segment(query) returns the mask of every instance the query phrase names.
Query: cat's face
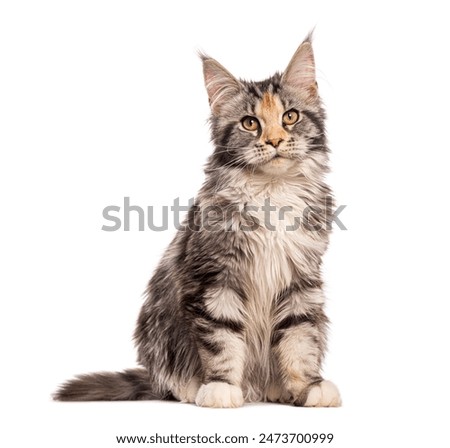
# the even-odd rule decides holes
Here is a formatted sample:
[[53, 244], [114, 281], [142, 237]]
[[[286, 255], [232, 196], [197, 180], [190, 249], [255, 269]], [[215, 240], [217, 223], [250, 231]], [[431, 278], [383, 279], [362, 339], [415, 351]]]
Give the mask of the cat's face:
[[324, 115], [317, 92], [315, 77], [314, 61], [311, 44], [308, 40], [299, 47], [284, 74], [277, 74], [263, 82], [249, 82], [235, 79], [229, 72], [213, 59], [203, 57], [205, 80], [212, 112], [212, 128], [213, 140], [216, 146], [212, 161], [215, 166], [244, 168], [253, 172], [263, 172], [271, 174], [281, 174], [287, 171], [301, 171], [301, 164], [317, 157], [317, 151], [326, 151], [324, 128]]

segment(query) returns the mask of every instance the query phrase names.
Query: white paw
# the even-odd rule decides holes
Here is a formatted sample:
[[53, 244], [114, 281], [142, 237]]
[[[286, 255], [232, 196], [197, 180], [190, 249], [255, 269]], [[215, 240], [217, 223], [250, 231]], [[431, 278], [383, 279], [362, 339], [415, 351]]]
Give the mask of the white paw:
[[339, 392], [335, 384], [330, 381], [323, 381], [317, 385], [313, 386], [310, 390], [306, 401], [304, 406], [309, 407], [337, 407], [341, 406], [341, 398]]
[[242, 391], [239, 387], [222, 382], [212, 382], [201, 386], [197, 394], [195, 402], [198, 406], [220, 408], [232, 408], [242, 406], [244, 402]]

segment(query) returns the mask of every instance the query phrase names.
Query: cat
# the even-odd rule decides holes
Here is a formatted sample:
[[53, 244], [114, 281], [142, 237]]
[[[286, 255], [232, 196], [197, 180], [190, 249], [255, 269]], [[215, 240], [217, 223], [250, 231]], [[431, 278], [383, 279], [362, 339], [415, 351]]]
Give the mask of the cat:
[[324, 124], [325, 114], [318, 92], [311, 35], [307, 35], [285, 70], [259, 83], [237, 79], [214, 59], [201, 53], [205, 83], [211, 110], [210, 123], [214, 150], [205, 167], [206, 179], [182, 226], [178, 230], [149, 283], [134, 335], [141, 367], [114, 373], [105, 372], [81, 375], [62, 385], [53, 397], [57, 400], [73, 401], [173, 399], [206, 407], [239, 407], [246, 402], [265, 401], [312, 407], [333, 407], [341, 405], [340, 393], [335, 385], [321, 377], [321, 365], [325, 351], [328, 320], [325, 314], [321, 275], [321, 258], [327, 247], [330, 230], [330, 218], [324, 213], [332, 193], [323, 180], [328, 168], [328, 150]]

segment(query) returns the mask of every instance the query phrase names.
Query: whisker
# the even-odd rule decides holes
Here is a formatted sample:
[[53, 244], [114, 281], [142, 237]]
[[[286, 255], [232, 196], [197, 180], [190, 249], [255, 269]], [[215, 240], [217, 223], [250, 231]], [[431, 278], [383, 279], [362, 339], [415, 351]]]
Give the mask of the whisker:
[[216, 148], [223, 148], [226, 150], [224, 151], [233, 150], [241, 150], [245, 151], [246, 150], [250, 150], [254, 149], [254, 146], [235, 147], [230, 146], [216, 145], [215, 145]]
[[243, 157], [235, 159], [234, 159], [224, 164], [217, 168], [209, 168], [211, 167], [206, 168], [208, 172], [209, 171], [216, 171], [221, 170], [224, 168], [229, 168], [231, 167], [235, 168], [242, 169], [246, 166], [247, 162], [247, 159]]

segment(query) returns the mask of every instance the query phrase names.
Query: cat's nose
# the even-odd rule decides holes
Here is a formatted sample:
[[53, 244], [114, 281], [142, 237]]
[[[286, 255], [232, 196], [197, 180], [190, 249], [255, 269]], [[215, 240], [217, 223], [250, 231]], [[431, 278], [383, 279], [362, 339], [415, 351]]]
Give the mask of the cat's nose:
[[273, 138], [271, 139], [267, 139], [265, 143], [268, 144], [272, 145], [274, 148], [278, 148], [279, 144], [284, 141], [282, 138]]

